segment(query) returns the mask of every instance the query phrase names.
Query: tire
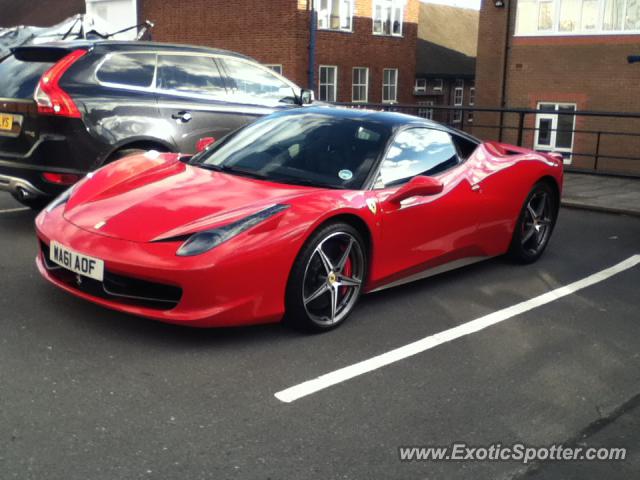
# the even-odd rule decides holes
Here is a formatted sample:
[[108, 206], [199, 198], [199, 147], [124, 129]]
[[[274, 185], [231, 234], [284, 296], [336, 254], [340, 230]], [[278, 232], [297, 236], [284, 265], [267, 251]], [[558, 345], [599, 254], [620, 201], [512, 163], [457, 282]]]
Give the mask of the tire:
[[21, 204], [31, 209], [36, 212], [38, 212], [45, 208], [54, 198], [43, 197], [39, 197], [24, 199], [19, 197], [18, 195], [12, 194], [13, 198]]
[[364, 242], [359, 232], [349, 224], [341, 222], [334, 222], [321, 227], [311, 235], [299, 253], [294, 263], [287, 286], [285, 322], [295, 328], [310, 332], [323, 332], [336, 328], [346, 320], [356, 305], [366, 281], [367, 267], [367, 256]]
[[129, 149], [125, 149], [119, 150], [113, 153], [105, 162], [105, 164], [111, 163], [121, 159], [128, 156], [142, 154], [148, 151], [147, 150], [135, 148], [131, 148]]
[[513, 261], [523, 264], [533, 263], [540, 258], [547, 246], [556, 223], [558, 213], [559, 201], [556, 193], [548, 183], [543, 181], [536, 184], [527, 197], [522, 208], [515, 227], [508, 255]]

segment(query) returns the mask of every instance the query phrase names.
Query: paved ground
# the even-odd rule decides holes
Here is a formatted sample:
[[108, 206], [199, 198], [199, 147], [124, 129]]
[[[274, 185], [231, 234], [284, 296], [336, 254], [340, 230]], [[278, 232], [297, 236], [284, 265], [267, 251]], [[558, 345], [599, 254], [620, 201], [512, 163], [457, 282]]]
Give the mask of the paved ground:
[[[277, 325], [254, 328], [203, 331], [183, 329], [107, 311], [70, 296], [41, 281], [33, 264], [37, 246], [32, 233], [33, 213], [26, 211], [0, 213], [0, 478], [61, 480], [168, 479], [498, 479], [502, 478], [569, 479], [631, 478], [638, 470], [638, 412], [633, 399], [640, 393], [640, 334], [638, 289], [640, 266], [504, 322], [288, 404], [274, 398], [277, 391], [469, 321], [593, 274], [640, 252], [640, 219], [578, 210], [564, 210], [548, 251], [538, 264], [522, 267], [497, 259], [403, 287], [367, 296], [347, 324], [328, 335], [304, 336]], [[523, 442], [535, 445], [581, 441], [599, 445], [628, 447], [632, 456], [624, 463], [600, 465], [539, 465], [529, 469], [515, 463], [400, 463], [398, 445], [447, 445], [457, 440], [476, 445]], [[9, 198], [0, 194], [0, 211], [17, 207]]]
[[577, 173], [565, 173], [563, 204], [568, 206], [593, 210], [607, 211], [632, 215], [640, 216], [640, 179], [607, 176]]

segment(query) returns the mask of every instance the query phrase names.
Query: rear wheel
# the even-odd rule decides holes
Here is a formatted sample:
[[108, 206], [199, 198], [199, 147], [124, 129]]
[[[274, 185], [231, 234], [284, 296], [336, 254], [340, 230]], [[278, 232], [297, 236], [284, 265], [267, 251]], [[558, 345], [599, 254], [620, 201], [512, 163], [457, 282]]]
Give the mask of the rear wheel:
[[340, 222], [326, 225], [314, 233], [302, 249], [294, 264], [288, 284], [286, 298], [286, 321], [293, 326], [309, 331], [319, 332], [333, 329], [345, 321], [355, 306], [363, 289], [367, 268], [364, 244], [361, 236], [355, 228], [348, 224]]
[[535, 185], [525, 201], [515, 228], [509, 252], [509, 256], [514, 260], [520, 263], [531, 263], [537, 260], [543, 253], [549, 241], [556, 222], [558, 210], [558, 200], [554, 191], [546, 182], [541, 182]]
[[108, 159], [105, 163], [110, 163], [118, 160], [128, 156], [142, 154], [146, 152], [147, 150], [140, 149], [136, 148], [125, 149], [119, 150], [113, 153]]

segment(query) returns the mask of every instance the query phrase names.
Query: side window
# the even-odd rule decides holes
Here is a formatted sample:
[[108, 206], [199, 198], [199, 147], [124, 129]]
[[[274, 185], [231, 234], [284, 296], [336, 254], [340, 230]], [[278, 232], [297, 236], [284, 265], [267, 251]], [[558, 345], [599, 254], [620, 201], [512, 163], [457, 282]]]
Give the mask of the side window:
[[224, 63], [232, 80], [235, 84], [237, 89], [237, 93], [271, 99], [278, 100], [282, 100], [286, 98], [293, 98], [294, 92], [290, 85], [284, 82], [267, 69], [253, 64], [230, 57], [225, 57]]
[[141, 53], [116, 53], [108, 57], [100, 67], [96, 74], [97, 78], [100, 82], [116, 84], [124, 86], [139, 87], [143, 88], [152, 86], [156, 61], [155, 54]]
[[212, 57], [204, 56], [172, 55], [160, 55], [158, 63], [158, 88], [165, 90], [206, 95], [220, 95], [226, 93], [224, 79]]
[[453, 140], [457, 148], [460, 155], [461, 159], [465, 160], [469, 158], [477, 148], [477, 143], [465, 138], [461, 136], [454, 136]]
[[434, 175], [458, 164], [458, 155], [450, 135], [442, 131], [426, 128], [412, 128], [398, 133], [389, 148], [380, 170], [381, 180], [385, 186], [399, 185], [418, 175]]

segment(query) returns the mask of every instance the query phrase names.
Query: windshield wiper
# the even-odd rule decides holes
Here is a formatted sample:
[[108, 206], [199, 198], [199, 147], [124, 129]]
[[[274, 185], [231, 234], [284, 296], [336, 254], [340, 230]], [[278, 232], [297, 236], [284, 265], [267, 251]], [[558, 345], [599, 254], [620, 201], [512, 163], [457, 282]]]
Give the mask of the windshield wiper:
[[194, 165], [205, 169], [242, 176], [264, 180], [268, 180], [270, 179], [266, 176], [257, 172], [252, 171], [224, 165], [220, 165], [200, 163], [196, 162]]
[[273, 177], [268, 180], [281, 183], [298, 185], [315, 187], [320, 188], [345, 189], [346, 187], [330, 184], [315, 181], [301, 178], [285, 177]]

